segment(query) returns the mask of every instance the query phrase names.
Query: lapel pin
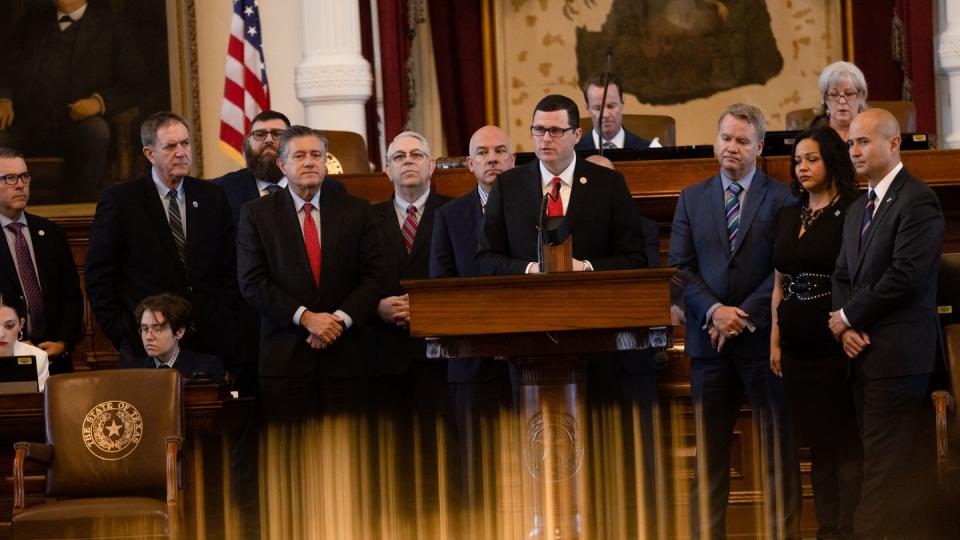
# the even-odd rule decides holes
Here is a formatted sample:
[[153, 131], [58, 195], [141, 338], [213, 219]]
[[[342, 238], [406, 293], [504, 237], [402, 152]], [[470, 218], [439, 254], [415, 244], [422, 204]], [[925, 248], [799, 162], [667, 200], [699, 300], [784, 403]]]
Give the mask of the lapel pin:
[[45, 231], [43, 229], [39, 229], [41, 230], [38, 230], [38, 235], [42, 237], [43, 236], [45, 236]]
[[192, 205], [194, 208], [198, 208], [199, 206], [198, 202], [193, 200]]
[[840, 216], [841, 212], [841, 210], [837, 209], [834, 213], [835, 216]]
[[579, 182], [583, 185], [587, 184], [587, 182], [588, 182], [586, 177], [580, 177], [579, 180]]

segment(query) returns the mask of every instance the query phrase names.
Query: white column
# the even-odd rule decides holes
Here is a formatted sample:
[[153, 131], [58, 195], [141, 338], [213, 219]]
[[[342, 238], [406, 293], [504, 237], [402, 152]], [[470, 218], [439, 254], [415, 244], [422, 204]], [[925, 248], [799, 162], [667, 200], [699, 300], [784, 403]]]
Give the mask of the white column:
[[295, 84], [298, 99], [304, 104], [307, 125], [319, 129], [330, 129], [356, 132], [366, 137], [365, 105], [372, 92], [372, 77], [369, 63], [362, 57], [359, 10], [358, 2], [338, 0], [302, 0], [302, 11], [303, 57], [295, 72]]
[[940, 130], [942, 137], [940, 146], [946, 148], [960, 148], [960, 0], [938, 0], [939, 28], [940, 32], [936, 37], [938, 74], [941, 82], [940, 89], [941, 97], [939, 111]]

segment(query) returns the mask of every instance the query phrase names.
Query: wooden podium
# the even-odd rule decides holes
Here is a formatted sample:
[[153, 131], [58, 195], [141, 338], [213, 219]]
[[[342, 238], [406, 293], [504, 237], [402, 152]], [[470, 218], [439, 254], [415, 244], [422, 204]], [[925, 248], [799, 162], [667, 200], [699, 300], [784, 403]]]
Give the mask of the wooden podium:
[[529, 538], [581, 538], [581, 505], [583, 488], [584, 436], [583, 432], [585, 364], [594, 353], [669, 347], [670, 343], [670, 281], [675, 269], [650, 269], [601, 272], [580, 272], [404, 281], [403, 286], [409, 294], [411, 335], [428, 338], [427, 355], [432, 358], [505, 357], [516, 366], [520, 384], [524, 477], [524, 493], [530, 493]]

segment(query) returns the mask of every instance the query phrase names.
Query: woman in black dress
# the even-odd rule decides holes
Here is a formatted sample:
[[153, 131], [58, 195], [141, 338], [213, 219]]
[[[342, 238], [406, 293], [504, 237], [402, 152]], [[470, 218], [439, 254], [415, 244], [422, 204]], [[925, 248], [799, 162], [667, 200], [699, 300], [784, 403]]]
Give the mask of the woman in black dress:
[[819, 524], [818, 538], [846, 538], [852, 536], [854, 514], [859, 498], [862, 470], [855, 412], [847, 374], [848, 360], [827, 326], [831, 304], [831, 275], [841, 248], [843, 223], [847, 207], [858, 196], [854, 170], [844, 142], [832, 128], [822, 127], [801, 133], [795, 141], [792, 188], [801, 204], [781, 209], [776, 225], [774, 254], [775, 282], [772, 299], [771, 370], [784, 379], [788, 405], [800, 445], [810, 447], [815, 509]]

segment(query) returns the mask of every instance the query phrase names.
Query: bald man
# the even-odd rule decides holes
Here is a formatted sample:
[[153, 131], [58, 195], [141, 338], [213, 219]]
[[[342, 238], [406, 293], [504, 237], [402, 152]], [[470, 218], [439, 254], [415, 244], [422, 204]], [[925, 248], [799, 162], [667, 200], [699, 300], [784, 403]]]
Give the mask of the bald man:
[[894, 117], [883, 109], [871, 109], [859, 114], [849, 127], [849, 153], [858, 174], [868, 179], [869, 191], [851, 205], [844, 223], [843, 245], [833, 277], [833, 311], [828, 324], [849, 357], [864, 453], [864, 480], [855, 520], [856, 538], [920, 538], [925, 524], [923, 491], [932, 477], [933, 446], [926, 428], [932, 426], [932, 413], [926, 416], [929, 405], [928, 389], [935, 363], [935, 345], [937, 338], [936, 280], [945, 221], [937, 196], [924, 182], [911, 175], [900, 161], [900, 129]]
[[514, 156], [510, 140], [504, 131], [497, 126], [489, 125], [480, 128], [472, 136], [469, 143], [469, 155], [466, 160], [468, 168], [477, 178], [477, 189], [439, 208], [436, 215], [432, 240], [430, 267], [430, 277], [474, 276], [478, 274], [476, 264], [477, 239], [488, 196], [498, 175], [514, 167]]
[[[477, 179], [477, 189], [438, 208], [436, 213], [432, 238], [430, 265], [430, 277], [461, 277], [478, 275], [476, 255], [478, 237], [488, 196], [497, 177], [502, 173], [514, 167], [514, 156], [511, 142], [506, 133], [497, 126], [487, 125], [477, 130], [470, 139], [467, 166]], [[448, 381], [452, 383], [472, 383], [488, 381], [504, 371], [492, 360], [476, 359], [451, 362], [448, 369]]]

